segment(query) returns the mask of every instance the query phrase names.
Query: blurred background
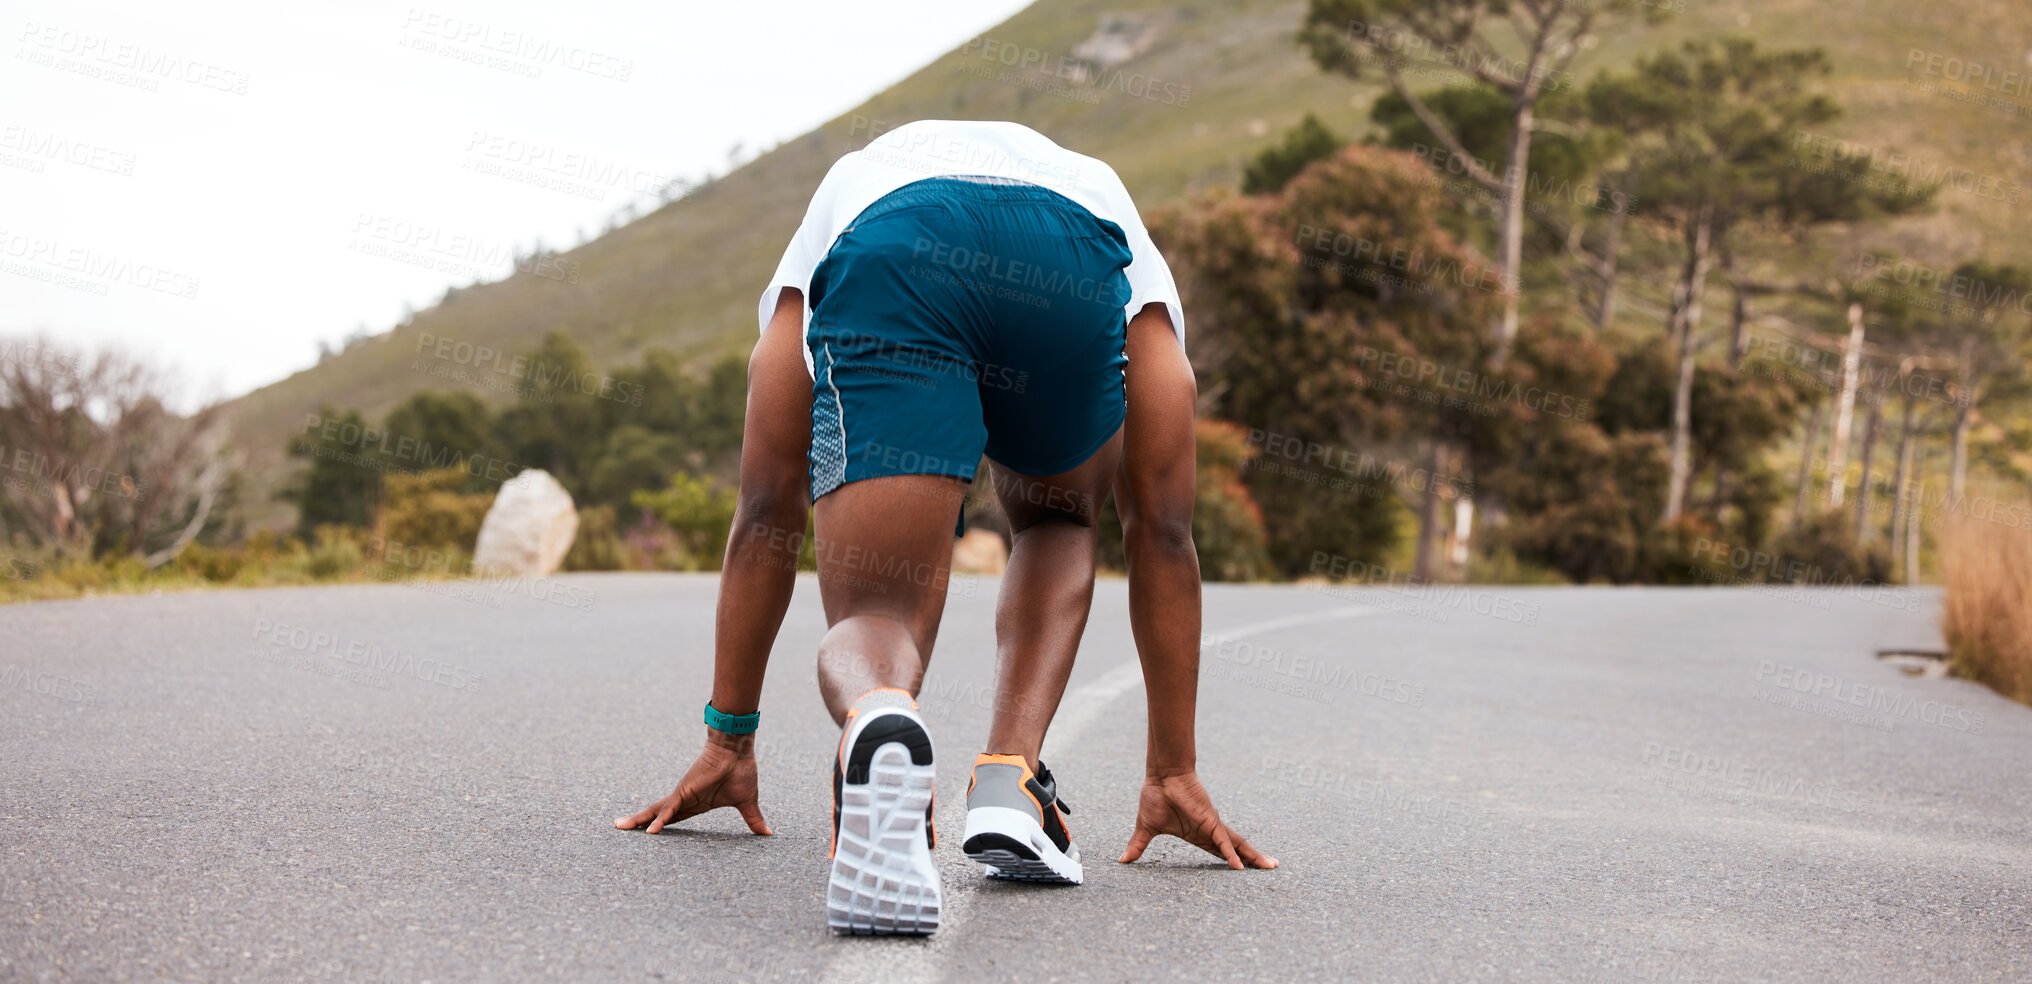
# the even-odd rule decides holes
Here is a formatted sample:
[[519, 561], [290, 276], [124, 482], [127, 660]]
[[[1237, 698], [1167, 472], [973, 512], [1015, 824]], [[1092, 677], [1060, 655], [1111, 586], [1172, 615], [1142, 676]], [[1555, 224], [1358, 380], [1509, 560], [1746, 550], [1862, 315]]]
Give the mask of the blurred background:
[[[1812, 2], [1313, 2], [947, 4], [897, 1], [850, 5], [467, 5], [31, 4], [10, 8], [0, 157], [0, 597], [17, 601], [116, 591], [463, 576], [496, 490], [532, 468], [562, 482], [580, 515], [566, 570], [716, 570], [731, 517], [756, 298], [828, 166], [893, 127], [924, 118], [1011, 119], [1115, 166], [1181, 283], [1201, 396], [1198, 544], [1209, 580], [1311, 580], [1415, 592], [1453, 583], [1814, 585], [1881, 597], [1903, 585], [1946, 584], [1947, 635], [1957, 669], [2032, 701], [2032, 376], [2032, 245], [2023, 220], [2032, 80], [2032, 7], [1854, 2], [1838, 15]], [[979, 491], [966, 511], [976, 542], [1007, 527]]]

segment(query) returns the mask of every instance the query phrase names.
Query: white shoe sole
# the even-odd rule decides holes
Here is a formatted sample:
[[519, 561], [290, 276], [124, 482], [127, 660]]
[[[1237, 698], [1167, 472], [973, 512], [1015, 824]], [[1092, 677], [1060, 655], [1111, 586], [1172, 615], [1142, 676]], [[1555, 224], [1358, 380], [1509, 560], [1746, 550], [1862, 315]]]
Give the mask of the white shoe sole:
[[828, 922], [834, 933], [844, 935], [923, 935], [936, 931], [942, 906], [939, 873], [927, 842], [926, 814], [934, 789], [934, 766], [913, 764], [909, 749], [899, 741], [881, 745], [870, 759], [868, 783], [842, 785], [839, 830], [827, 893]]
[[969, 810], [963, 846], [968, 857], [989, 867], [989, 877], [1018, 880], [1076, 885], [1083, 883], [1083, 869], [1076, 843], [1069, 844], [1069, 853], [1060, 851], [1035, 819], [1025, 812], [1011, 808], [983, 806]]

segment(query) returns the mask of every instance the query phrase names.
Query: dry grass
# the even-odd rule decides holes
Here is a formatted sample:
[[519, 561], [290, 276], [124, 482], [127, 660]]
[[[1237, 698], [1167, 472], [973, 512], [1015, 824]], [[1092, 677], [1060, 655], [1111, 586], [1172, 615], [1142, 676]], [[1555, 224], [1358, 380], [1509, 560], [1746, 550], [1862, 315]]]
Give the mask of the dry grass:
[[2019, 702], [2032, 704], [2032, 534], [1965, 519], [1944, 530], [1940, 553], [1945, 591], [1943, 629], [1949, 648], [1951, 670], [1957, 675], [1978, 681]]

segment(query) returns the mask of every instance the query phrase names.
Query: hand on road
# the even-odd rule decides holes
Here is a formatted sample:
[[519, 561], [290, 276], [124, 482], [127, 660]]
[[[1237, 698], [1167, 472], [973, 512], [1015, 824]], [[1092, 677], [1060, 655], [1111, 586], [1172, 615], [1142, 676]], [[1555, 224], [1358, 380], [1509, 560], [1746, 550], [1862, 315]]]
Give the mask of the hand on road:
[[711, 732], [705, 747], [672, 793], [634, 815], [617, 819], [614, 826], [622, 830], [637, 829], [647, 824], [647, 833], [657, 834], [667, 825], [722, 807], [731, 807], [737, 810], [755, 834], [771, 835], [758, 806], [758, 768], [753, 756], [753, 736], [731, 737]]
[[1141, 790], [1136, 827], [1119, 862], [1128, 863], [1137, 860], [1155, 836], [1170, 835], [1186, 841], [1224, 859], [1231, 869], [1240, 870], [1249, 867], [1268, 869], [1278, 867], [1277, 861], [1252, 847], [1245, 839], [1222, 822], [1207, 793], [1194, 772], [1148, 777]]

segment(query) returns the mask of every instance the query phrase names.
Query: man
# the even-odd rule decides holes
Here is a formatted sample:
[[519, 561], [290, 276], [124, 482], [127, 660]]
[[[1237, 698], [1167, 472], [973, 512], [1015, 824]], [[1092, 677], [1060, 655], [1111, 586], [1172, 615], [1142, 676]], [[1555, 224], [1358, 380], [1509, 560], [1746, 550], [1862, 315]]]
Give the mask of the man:
[[931, 829], [934, 750], [914, 700], [936, 637], [959, 506], [983, 452], [995, 464], [997, 496], [1011, 523], [1013, 546], [997, 612], [998, 694], [987, 749], [975, 765], [963, 850], [998, 876], [1079, 884], [1084, 875], [1050, 771], [1037, 759], [1047, 725], [1065, 688], [1091, 603], [1099, 502], [1115, 492], [1129, 566], [1131, 619], [1148, 692], [1150, 732], [1137, 824], [1121, 862], [1134, 861], [1153, 837], [1170, 833], [1223, 857], [1232, 868], [1276, 866], [1221, 822], [1196, 774], [1193, 731], [1200, 621], [1199, 572], [1191, 535], [1196, 384], [1183, 350], [1182, 313], [1171, 276], [1113, 170], [1015, 123], [922, 121], [892, 130], [831, 168], [759, 305], [764, 334], [752, 357], [739, 501], [723, 572], [706, 746], [674, 793], [615, 825], [651, 831], [714, 808], [734, 806], [756, 833], [769, 833], [757, 804], [752, 735], [768, 652], [790, 598], [807, 507], [814, 513], [821, 593], [830, 628], [819, 646], [818, 679], [829, 711], [844, 729], [836, 759], [828, 922], [839, 933], [930, 933], [938, 925], [940, 890]]

